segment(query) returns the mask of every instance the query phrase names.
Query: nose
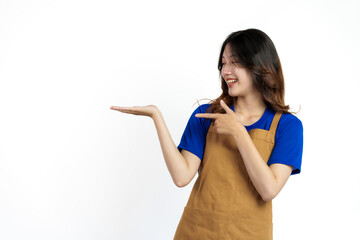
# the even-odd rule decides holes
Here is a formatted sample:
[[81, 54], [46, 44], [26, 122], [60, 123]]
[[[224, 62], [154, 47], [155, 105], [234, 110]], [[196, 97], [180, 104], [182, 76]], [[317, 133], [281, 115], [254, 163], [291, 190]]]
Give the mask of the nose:
[[231, 64], [224, 64], [222, 67], [222, 74], [225, 75], [231, 75], [233, 71], [233, 65]]

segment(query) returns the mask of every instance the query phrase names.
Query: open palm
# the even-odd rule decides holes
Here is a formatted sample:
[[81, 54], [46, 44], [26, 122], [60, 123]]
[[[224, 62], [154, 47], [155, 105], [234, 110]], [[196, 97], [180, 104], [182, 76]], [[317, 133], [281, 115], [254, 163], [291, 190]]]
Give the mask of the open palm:
[[153, 117], [157, 110], [159, 109], [154, 105], [148, 105], [144, 106], [140, 106], [126, 107], [115, 106], [111, 106], [110, 109], [119, 111], [125, 113], [136, 115], [139, 115]]

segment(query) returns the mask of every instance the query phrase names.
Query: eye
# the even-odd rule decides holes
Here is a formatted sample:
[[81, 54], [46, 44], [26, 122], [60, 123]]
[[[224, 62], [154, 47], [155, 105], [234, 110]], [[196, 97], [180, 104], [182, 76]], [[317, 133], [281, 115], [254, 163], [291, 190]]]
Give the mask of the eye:
[[[238, 62], [233, 62], [235, 61], [231, 62], [232, 64], [236, 64]], [[223, 65], [227, 63], [221, 63]]]

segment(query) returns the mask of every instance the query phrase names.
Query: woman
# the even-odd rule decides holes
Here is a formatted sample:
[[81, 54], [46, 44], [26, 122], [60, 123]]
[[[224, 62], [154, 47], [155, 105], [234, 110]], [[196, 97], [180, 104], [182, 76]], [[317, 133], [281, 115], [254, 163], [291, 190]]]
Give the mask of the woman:
[[231, 33], [224, 42], [220, 52], [218, 67], [220, 73], [222, 90], [221, 96], [207, 104], [199, 105], [190, 118], [178, 147], [174, 144], [161, 114], [157, 107], [153, 105], [137, 107], [111, 107], [111, 109], [133, 114], [149, 116], [154, 120], [165, 161], [175, 184], [180, 187], [186, 186], [193, 178], [198, 170], [199, 175], [196, 181], [175, 233], [174, 240], [187, 239], [248, 239], [265, 240], [272, 239], [272, 200], [281, 190], [291, 174], [300, 173], [303, 143], [303, 130], [301, 121], [289, 112], [289, 106], [284, 104], [284, 81], [280, 61], [273, 43], [265, 33], [255, 28]]

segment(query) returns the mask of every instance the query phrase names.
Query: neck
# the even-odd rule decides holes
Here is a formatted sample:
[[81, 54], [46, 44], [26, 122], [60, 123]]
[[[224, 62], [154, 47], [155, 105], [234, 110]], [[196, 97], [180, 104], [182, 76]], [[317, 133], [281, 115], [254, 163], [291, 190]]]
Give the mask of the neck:
[[266, 109], [266, 105], [264, 101], [261, 96], [257, 96], [251, 95], [253, 96], [237, 97], [236, 98], [234, 102], [234, 108], [235, 112], [241, 114], [239, 115], [247, 116], [262, 115]]

